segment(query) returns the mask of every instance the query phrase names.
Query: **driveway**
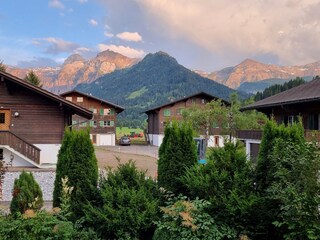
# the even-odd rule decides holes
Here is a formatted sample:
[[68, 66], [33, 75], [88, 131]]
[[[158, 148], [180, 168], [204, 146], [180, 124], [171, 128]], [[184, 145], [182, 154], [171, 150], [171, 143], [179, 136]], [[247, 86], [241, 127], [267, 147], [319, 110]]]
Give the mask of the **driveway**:
[[145, 171], [147, 175], [153, 177], [153, 178], [157, 177], [157, 165], [158, 151], [158, 147], [150, 146], [142, 145], [144, 146], [138, 145], [133, 145], [129, 146], [106, 146], [104, 147], [100, 146], [95, 148], [95, 152], [98, 162], [99, 168], [103, 168], [107, 167], [116, 168], [120, 164], [126, 163], [130, 160], [134, 161], [138, 169]]

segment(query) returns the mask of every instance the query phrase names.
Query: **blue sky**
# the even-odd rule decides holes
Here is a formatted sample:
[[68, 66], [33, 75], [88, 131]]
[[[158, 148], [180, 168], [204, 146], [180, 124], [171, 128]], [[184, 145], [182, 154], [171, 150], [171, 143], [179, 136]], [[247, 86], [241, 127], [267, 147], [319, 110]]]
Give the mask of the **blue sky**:
[[81, 0], [35, 0], [23, 1], [1, 0], [0, 17], [0, 59], [6, 64], [23, 67], [54, 66], [63, 63], [64, 59], [74, 53], [78, 53], [87, 58], [91, 58], [101, 51], [109, 49], [130, 57], [142, 58], [148, 53], [164, 51], [177, 59], [179, 63], [189, 68], [210, 71], [217, 70], [226, 67], [236, 65], [248, 57], [265, 63], [285, 65], [300, 65], [320, 60], [320, 21], [319, 16], [320, 4], [318, 0], [243, 0], [239, 1], [229, 0]]

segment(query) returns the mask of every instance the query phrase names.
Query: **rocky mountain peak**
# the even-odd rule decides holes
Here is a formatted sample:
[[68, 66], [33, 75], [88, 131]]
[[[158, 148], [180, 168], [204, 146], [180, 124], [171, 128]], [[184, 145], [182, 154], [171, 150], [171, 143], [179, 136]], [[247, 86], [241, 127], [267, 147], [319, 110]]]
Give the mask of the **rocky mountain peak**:
[[65, 65], [73, 63], [78, 61], [83, 62], [85, 62], [85, 60], [81, 55], [77, 54], [73, 54], [71, 55], [65, 60], [63, 65]]

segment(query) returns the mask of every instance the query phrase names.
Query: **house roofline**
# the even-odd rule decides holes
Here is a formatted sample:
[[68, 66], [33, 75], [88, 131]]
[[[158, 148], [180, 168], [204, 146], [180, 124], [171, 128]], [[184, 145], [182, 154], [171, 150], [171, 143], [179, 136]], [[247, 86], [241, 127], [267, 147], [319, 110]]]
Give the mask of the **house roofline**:
[[153, 111], [155, 111], [162, 108], [179, 102], [184, 101], [190, 98], [201, 95], [204, 95], [213, 99], [218, 99], [223, 100], [221, 101], [227, 105], [231, 105], [230, 104], [229, 102], [225, 100], [212, 95], [205, 92], [199, 92], [194, 94], [193, 94], [183, 98], [178, 99], [174, 101], [164, 104], [158, 106], [151, 109], [149, 109], [143, 112], [147, 114]]
[[15, 76], [6, 72], [0, 72], [1, 79], [0, 80], [1, 81], [7, 80], [28, 89], [59, 103], [68, 107], [72, 109], [75, 113], [76, 114], [88, 119], [91, 119], [93, 115], [94, 114], [90, 111], [77, 105], [66, 100], [58, 95], [57, 95], [39, 87], [35, 86], [30, 83]]
[[104, 103], [112, 106], [116, 108], [116, 112], [119, 113], [120, 113], [125, 110], [125, 108], [121, 106], [115, 104], [105, 100], [98, 98], [86, 93], [78, 91], [74, 89], [75, 90], [72, 90], [65, 92], [59, 95], [63, 97], [71, 93], [76, 93], [89, 98], [93, 99], [102, 103]]

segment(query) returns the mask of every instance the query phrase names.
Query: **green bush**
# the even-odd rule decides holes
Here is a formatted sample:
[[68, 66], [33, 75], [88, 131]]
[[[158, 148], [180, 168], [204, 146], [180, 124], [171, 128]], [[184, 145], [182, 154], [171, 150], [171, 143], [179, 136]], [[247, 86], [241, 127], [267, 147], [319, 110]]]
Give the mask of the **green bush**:
[[181, 183], [180, 177], [184, 175], [186, 167], [192, 166], [197, 163], [197, 158], [196, 147], [195, 143], [193, 139], [193, 133], [191, 127], [185, 124], [179, 127], [177, 123], [173, 123], [166, 126], [165, 131], [164, 138], [159, 150], [158, 173], [158, 180], [159, 186], [163, 187], [166, 191], [170, 191], [176, 194], [183, 193], [183, 194], [187, 191]]
[[225, 225], [217, 225], [213, 217], [206, 213], [206, 208], [210, 205], [209, 201], [196, 199], [190, 202], [186, 197], [181, 197], [177, 198], [173, 198], [169, 199], [167, 206], [162, 208], [163, 216], [161, 220], [156, 222], [157, 226], [157, 229], [152, 240], [192, 240], [213, 239], [217, 240], [228, 239], [235, 239], [236, 236], [234, 231]]
[[98, 239], [96, 235], [93, 231], [89, 229], [85, 229], [75, 226], [72, 222], [68, 221], [63, 221], [56, 215], [51, 214], [43, 211], [36, 212], [36, 213], [29, 209], [24, 215], [20, 215], [16, 218], [10, 217], [4, 217], [0, 218], [0, 239], [5, 240], [19, 240], [23, 239], [30, 240], [58, 239], [65, 240], [72, 240], [76, 239], [81, 240], [91, 240]]
[[209, 150], [207, 156], [207, 165], [195, 165], [186, 170], [186, 174], [181, 179], [182, 183], [187, 187], [189, 196], [193, 199], [198, 198], [208, 200], [212, 204], [208, 207], [207, 211], [218, 223], [223, 225], [232, 226], [238, 234], [250, 232], [250, 225], [254, 219], [252, 216], [253, 209], [252, 208], [259, 199], [254, 190], [253, 169], [251, 163], [247, 160], [244, 147], [239, 143], [236, 144], [228, 142], [223, 148], [214, 148]]
[[13, 197], [10, 206], [10, 210], [12, 214], [20, 213], [24, 213], [27, 209], [31, 209], [38, 210], [43, 206], [43, 200], [42, 193], [41, 189], [39, 185], [35, 180], [32, 174], [33, 173], [28, 173], [23, 171], [20, 175], [18, 179], [15, 179], [12, 193]]
[[74, 220], [84, 216], [83, 210], [88, 201], [95, 201], [98, 181], [98, 170], [97, 161], [92, 143], [90, 139], [88, 131], [74, 131], [66, 130], [61, 148], [58, 155], [58, 160], [56, 172], [56, 176], [54, 185], [53, 206], [57, 207], [61, 205], [62, 188], [61, 190], [62, 179], [68, 176], [68, 185], [73, 188], [71, 195], [70, 207], [71, 213], [71, 218]]
[[105, 239], [151, 239], [155, 227], [153, 221], [158, 220], [158, 193], [156, 183], [151, 179], [146, 178], [145, 173], [138, 170], [132, 161], [125, 164], [120, 164], [117, 170], [108, 169], [106, 173], [106, 177], [101, 179], [99, 190], [101, 197], [99, 206], [91, 205], [86, 208], [86, 220], [88, 224], [94, 228], [99, 235]]

